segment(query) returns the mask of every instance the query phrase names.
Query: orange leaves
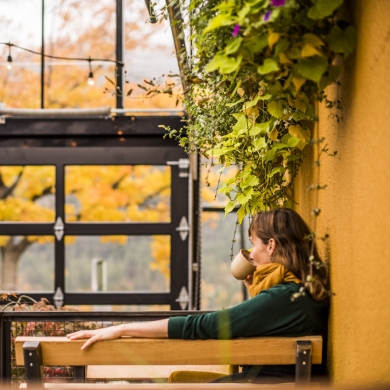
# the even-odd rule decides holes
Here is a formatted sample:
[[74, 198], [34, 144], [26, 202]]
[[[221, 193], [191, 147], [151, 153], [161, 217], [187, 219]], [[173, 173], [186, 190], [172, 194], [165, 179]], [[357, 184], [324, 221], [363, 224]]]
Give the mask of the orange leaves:
[[51, 196], [55, 190], [55, 168], [51, 166], [28, 166], [24, 167], [0, 167], [0, 173], [5, 186], [8, 188], [8, 196], [4, 199], [0, 200], [0, 221], [31, 222], [54, 222], [54, 203]]
[[66, 181], [65, 185], [66, 193], [70, 195], [66, 201], [67, 221], [76, 220], [76, 214], [79, 221], [92, 222], [102, 221], [121, 222], [169, 222], [170, 202], [170, 167], [138, 166], [68, 166], [66, 172]]
[[[170, 222], [171, 195], [170, 166], [154, 166], [140, 165], [138, 166], [67, 166], [65, 171], [66, 213], [66, 222]], [[0, 201], [0, 220], [4, 221], [27, 222], [54, 222], [54, 198], [51, 193], [55, 191], [55, 174], [54, 167], [33, 167], [27, 166], [22, 169], [21, 167], [0, 167], [1, 176], [5, 187], [16, 186], [6, 198]], [[150, 268], [169, 278], [170, 258], [170, 244], [169, 237], [155, 236], [151, 243], [151, 250], [153, 258], [149, 264]], [[128, 236], [102, 236], [99, 241], [106, 243], [114, 242], [124, 246], [128, 241]], [[11, 237], [0, 236], [0, 246], [13, 250], [16, 244]], [[38, 243], [43, 244], [55, 238], [47, 236], [30, 236], [26, 239], [31, 243]], [[66, 236], [66, 245], [75, 243], [76, 238]]]
[[151, 251], [154, 261], [149, 264], [150, 269], [153, 270], [158, 271], [162, 274], [168, 279], [170, 275], [170, 236], [153, 236], [153, 240], [151, 244]]

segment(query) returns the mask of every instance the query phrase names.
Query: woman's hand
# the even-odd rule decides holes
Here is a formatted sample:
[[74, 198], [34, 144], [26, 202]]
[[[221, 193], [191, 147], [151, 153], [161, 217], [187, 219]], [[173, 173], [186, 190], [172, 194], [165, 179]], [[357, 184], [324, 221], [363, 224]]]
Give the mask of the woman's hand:
[[169, 319], [163, 319], [161, 320], [146, 322], [136, 322], [118, 325], [95, 330], [83, 330], [68, 334], [67, 337], [72, 340], [83, 339], [90, 339], [80, 349], [84, 349], [97, 341], [116, 339], [123, 336], [151, 338], [168, 338], [168, 323]]
[[82, 350], [86, 348], [97, 341], [106, 340], [116, 339], [122, 337], [122, 332], [121, 325], [113, 326], [105, 328], [94, 330], [83, 330], [72, 333], [67, 335], [68, 338], [72, 340], [83, 339], [89, 339], [81, 348]]
[[244, 280], [243, 281], [243, 282], [247, 288], [253, 284], [253, 274], [249, 274], [251, 275], [248, 275], [246, 279]]

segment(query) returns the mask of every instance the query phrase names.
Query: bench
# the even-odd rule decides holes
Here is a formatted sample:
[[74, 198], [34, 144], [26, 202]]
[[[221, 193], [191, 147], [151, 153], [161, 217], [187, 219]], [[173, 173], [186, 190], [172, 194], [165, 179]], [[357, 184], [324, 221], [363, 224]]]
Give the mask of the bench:
[[[238, 372], [237, 367], [243, 365], [273, 365], [296, 364], [296, 384], [309, 384], [311, 377], [311, 364], [320, 364], [322, 360], [322, 336], [308, 336], [306, 337], [258, 337], [227, 340], [193, 340], [132, 338], [128, 337], [112, 340], [97, 342], [85, 350], [80, 349], [85, 340], [70, 340], [65, 337], [17, 337], [15, 341], [16, 365], [25, 365], [27, 385], [43, 384], [43, 366], [74, 366], [75, 382], [84, 382], [86, 377], [86, 366], [175, 366], [182, 365], [209, 366], [229, 365], [234, 367], [232, 372]], [[222, 388], [217, 386], [221, 383], [203, 384], [203, 388]], [[160, 386], [176, 389], [176, 384], [147, 384]], [[236, 384], [232, 388], [245, 388], [246, 384]], [[146, 383], [136, 387], [146, 389]], [[94, 386], [103, 386], [101, 383]]]
[[147, 381], [145, 380], [162, 383], [166, 382], [171, 373], [175, 371], [203, 371], [228, 375], [234, 373], [234, 366], [224, 365], [204, 365], [200, 366], [188, 365], [143, 365], [141, 370], [139, 366], [133, 365], [111, 365], [102, 367], [97, 365], [89, 365], [86, 369], [86, 380], [105, 381], [114, 381], [126, 379], [129, 379], [133, 381]]

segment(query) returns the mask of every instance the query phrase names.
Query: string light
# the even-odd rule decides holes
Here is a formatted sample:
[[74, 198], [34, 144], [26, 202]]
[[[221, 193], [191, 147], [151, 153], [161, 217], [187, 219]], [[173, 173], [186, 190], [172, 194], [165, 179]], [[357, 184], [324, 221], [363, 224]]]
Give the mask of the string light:
[[94, 84], [93, 72], [92, 71], [91, 59], [89, 59], [89, 67], [88, 84], [91, 86], [95, 85]]
[[8, 70], [12, 69], [12, 63], [11, 48], [11, 44], [7, 45], [9, 46], [9, 54], [7, 60], [7, 66]]
[[124, 63], [121, 61], [113, 60], [109, 59], [87, 58], [65, 57], [49, 55], [50, 54], [43, 54], [39, 52], [32, 50], [16, 45], [9, 42], [9, 43], [0, 42], [0, 44], [9, 46], [9, 54], [7, 58], [7, 68], [11, 70], [12, 66], [11, 47], [15, 47], [21, 50], [34, 54], [48, 58], [61, 60], [74, 61], [87, 61], [89, 64], [88, 85], [94, 85], [94, 79], [92, 69], [92, 64], [91, 66], [92, 61], [106, 62], [113, 63], [119, 66], [123, 67]]

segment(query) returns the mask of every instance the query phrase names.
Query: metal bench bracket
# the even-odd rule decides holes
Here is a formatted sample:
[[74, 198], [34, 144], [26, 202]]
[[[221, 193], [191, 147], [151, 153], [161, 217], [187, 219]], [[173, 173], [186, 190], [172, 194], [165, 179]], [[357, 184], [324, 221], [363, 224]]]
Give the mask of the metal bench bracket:
[[73, 382], [76, 383], [84, 383], [86, 378], [86, 367], [84, 366], [73, 366]]
[[44, 378], [43, 374], [42, 353], [40, 342], [26, 342], [23, 344], [23, 348], [25, 368], [25, 373], [26, 377], [27, 387], [35, 387], [40, 385], [43, 387]]
[[305, 340], [297, 341], [296, 369], [296, 384], [302, 385], [306, 385], [310, 384], [311, 378], [312, 349], [312, 342]]

